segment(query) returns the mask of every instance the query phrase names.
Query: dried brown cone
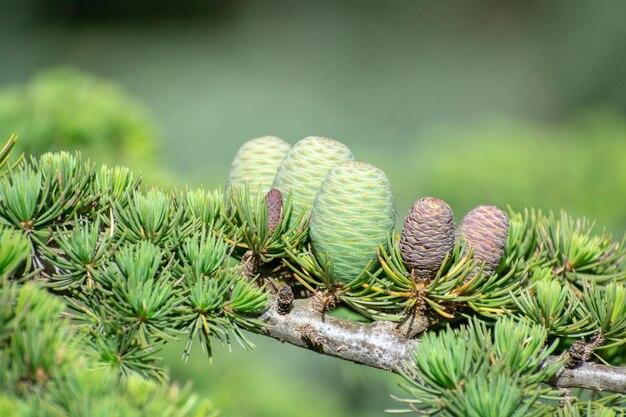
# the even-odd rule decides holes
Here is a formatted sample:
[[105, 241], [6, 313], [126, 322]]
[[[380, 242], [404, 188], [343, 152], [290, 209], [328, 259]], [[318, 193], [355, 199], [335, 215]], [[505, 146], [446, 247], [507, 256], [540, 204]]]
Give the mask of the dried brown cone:
[[492, 273], [496, 271], [502, 257], [507, 240], [508, 235], [509, 221], [507, 214], [503, 211], [494, 206], [477, 206], [464, 217], [456, 233], [456, 238], [465, 240], [467, 246], [465, 250], [473, 249], [473, 259], [481, 263], [485, 262], [484, 273]]
[[441, 200], [433, 197], [425, 197], [416, 201], [411, 208], [405, 220], [400, 239], [400, 249], [403, 260], [408, 269], [412, 270], [416, 279], [423, 280], [430, 280], [434, 278], [444, 259], [454, 246], [454, 215], [448, 204]]
[[279, 190], [275, 189], [271, 189], [265, 196], [265, 200], [267, 208], [268, 216], [268, 226], [271, 235], [282, 220], [283, 212], [283, 205], [282, 194]]

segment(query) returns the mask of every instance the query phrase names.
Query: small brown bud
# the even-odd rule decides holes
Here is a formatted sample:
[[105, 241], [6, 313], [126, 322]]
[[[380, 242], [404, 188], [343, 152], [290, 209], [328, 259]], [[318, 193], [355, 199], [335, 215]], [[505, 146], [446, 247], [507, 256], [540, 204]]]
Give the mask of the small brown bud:
[[585, 362], [589, 361], [595, 349], [602, 345], [605, 341], [604, 337], [598, 333], [591, 337], [589, 343], [582, 340], [578, 340], [574, 342], [568, 351], [568, 358], [565, 367], [569, 369], [575, 368]]
[[282, 220], [283, 212], [283, 207], [282, 194], [279, 190], [275, 189], [271, 189], [265, 196], [265, 200], [267, 208], [268, 216], [268, 227], [271, 235], [275, 230]]
[[285, 285], [278, 291], [277, 304], [276, 309], [279, 314], [284, 315], [288, 314], [290, 312], [294, 298], [293, 292], [290, 286]]

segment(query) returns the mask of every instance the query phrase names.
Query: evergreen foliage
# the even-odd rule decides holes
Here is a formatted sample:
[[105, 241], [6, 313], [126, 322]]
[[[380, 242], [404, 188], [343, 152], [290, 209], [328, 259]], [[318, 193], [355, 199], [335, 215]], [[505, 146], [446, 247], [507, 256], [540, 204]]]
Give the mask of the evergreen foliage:
[[[541, 383], [556, 372], [565, 363], [563, 358], [546, 366], [542, 363], [557, 349], [558, 340], [550, 343], [546, 329], [525, 320], [513, 320], [509, 318], [499, 318], [491, 328], [478, 320], [472, 320], [457, 329], [448, 327], [438, 333], [428, 332], [421, 338], [422, 343], [413, 351], [413, 363], [407, 364], [404, 374], [405, 380], [404, 388], [415, 398], [400, 400], [409, 406], [409, 410], [392, 410], [396, 412], [414, 411], [420, 414], [447, 416], [572, 416], [621, 415], [626, 401], [623, 396], [606, 396], [595, 401], [577, 401], [571, 397], [564, 397], [562, 393]], [[561, 399], [561, 404], [554, 402]]]
[[[93, 344], [89, 334], [82, 332], [74, 322], [74, 315], [61, 299], [47, 291], [39, 282], [20, 283], [10, 279], [18, 273], [20, 262], [29, 256], [30, 246], [27, 239], [18, 233], [3, 227], [0, 233], [0, 258], [2, 262], [2, 276], [0, 280], [0, 299], [2, 304], [0, 318], [0, 415], [13, 417], [56, 416], [81, 417], [86, 415], [107, 416], [215, 416], [215, 410], [208, 401], [199, 399], [191, 393], [189, 387], [181, 388], [141, 377], [139, 373], [133, 373], [121, 379], [117, 368], [104, 366], [103, 357], [104, 349]], [[137, 362], [143, 361], [141, 357], [136, 357]]]
[[[0, 362], [3, 390], [0, 407], [25, 415], [43, 408], [50, 415], [75, 415], [97, 406], [113, 415], [119, 410], [160, 416], [182, 410], [190, 415], [211, 415], [213, 409], [185, 391], [157, 383], [168, 379], [155, 358], [160, 345], [174, 339], [188, 339], [183, 357], [191, 354], [192, 341], [198, 340], [211, 358], [211, 341], [251, 346], [243, 330], [262, 332], [266, 324], [259, 318], [278, 289], [289, 285], [298, 298], [311, 298], [314, 307], [324, 311], [340, 304], [360, 313], [365, 320], [388, 320], [401, 325], [409, 317], [425, 317], [429, 325], [443, 328], [424, 332], [409, 364], [403, 369], [406, 390], [415, 398], [402, 400], [412, 409], [423, 413], [460, 416], [583, 415], [616, 415], [624, 411], [620, 397], [608, 396], [587, 403], [542, 383], [566, 363], [596, 357], [615, 365], [624, 364], [623, 346], [626, 339], [626, 296], [623, 242], [616, 242], [605, 232], [597, 234], [587, 220], [529, 210], [509, 213], [509, 231], [500, 264], [488, 270], [470, 243], [460, 238], [444, 258], [432, 280], [416, 280], [403, 261], [399, 236], [388, 234], [376, 252], [373, 246], [369, 264], [338, 280], [332, 262], [313, 252], [306, 211], [293, 212], [297, 197], [272, 193], [271, 210], [263, 193], [232, 186], [227, 192], [198, 190], [167, 193], [146, 187], [126, 168], [97, 167], [76, 154], [51, 153], [5, 168], [0, 181], [0, 293]], [[551, 366], [541, 366], [547, 355], [562, 355]]]
[[52, 150], [80, 149], [85, 154], [101, 162], [118, 161], [128, 164], [142, 165], [153, 160], [156, 143], [156, 129], [146, 110], [115, 84], [72, 68], [57, 68], [36, 73], [27, 83], [8, 87], [0, 91], [0, 124], [4, 132], [18, 132], [22, 139], [16, 145], [16, 151], [38, 156]]

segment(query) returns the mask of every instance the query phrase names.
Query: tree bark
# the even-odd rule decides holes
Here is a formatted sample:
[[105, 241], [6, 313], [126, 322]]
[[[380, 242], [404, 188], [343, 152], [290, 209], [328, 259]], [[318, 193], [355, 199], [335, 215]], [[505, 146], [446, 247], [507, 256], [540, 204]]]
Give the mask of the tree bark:
[[[276, 296], [272, 296], [270, 306], [260, 319], [268, 325], [262, 334], [280, 341], [359, 364], [398, 373], [404, 364], [410, 361], [410, 352], [420, 341], [415, 339], [407, 339], [396, 332], [394, 323], [388, 322], [361, 323], [334, 317], [315, 311], [308, 306], [309, 300], [303, 299], [295, 300], [291, 309], [287, 314], [280, 314], [277, 308]], [[626, 394], [626, 369], [587, 362], [573, 369], [562, 369], [552, 378], [545, 382], [551, 385], [562, 388], [582, 388]], [[429, 325], [425, 322], [412, 324], [417, 328], [422, 327], [422, 331], [427, 329]], [[550, 362], [558, 359], [555, 357], [549, 357]]]

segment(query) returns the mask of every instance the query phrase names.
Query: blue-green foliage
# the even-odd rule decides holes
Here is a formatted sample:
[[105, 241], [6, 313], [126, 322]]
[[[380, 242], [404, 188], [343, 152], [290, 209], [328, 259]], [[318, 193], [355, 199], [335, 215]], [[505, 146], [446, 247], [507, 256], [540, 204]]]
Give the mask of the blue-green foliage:
[[134, 374], [122, 378], [115, 368], [103, 369], [97, 352], [87, 347], [84, 334], [79, 333], [70, 323], [67, 308], [61, 300], [36, 284], [17, 285], [3, 278], [0, 284], [0, 299], [3, 303], [0, 313], [0, 415], [9, 417], [50, 416], [82, 417], [86, 415], [99, 416], [142, 416], [146, 415], [166, 417], [182, 416], [207, 417], [217, 415], [211, 403], [192, 394], [189, 389], [156, 382]]
[[[558, 342], [550, 343], [547, 331], [542, 327], [523, 320], [503, 319], [496, 321], [492, 329], [475, 319], [457, 329], [448, 327], [438, 333], [427, 332], [412, 353], [413, 363], [407, 364], [403, 372], [406, 381], [404, 387], [414, 398], [401, 400], [410, 407], [406, 411], [414, 411], [420, 414], [454, 417], [487, 417], [558, 416], [601, 415], [614, 416], [623, 411], [623, 399], [618, 396], [609, 396], [593, 403], [575, 402], [574, 396], [569, 399], [570, 403], [563, 407], [553, 402], [563, 394], [542, 382], [557, 372], [564, 362], [564, 357], [550, 360], [548, 356], [556, 350]], [[586, 409], [587, 413], [577, 414], [581, 409]]]
[[[289, 285], [321, 305], [321, 311], [339, 302], [369, 319], [402, 321], [411, 315], [462, 319], [470, 315], [477, 316], [461, 328], [425, 333], [411, 362], [405, 370], [413, 398], [405, 402], [425, 412], [446, 415], [504, 416], [541, 415], [555, 410], [542, 396], [563, 397], [542, 384], [568, 357], [541, 367], [550, 353], [565, 353], [573, 339], [592, 338], [603, 341], [589, 348], [610, 363], [619, 364], [624, 360], [620, 349], [626, 339], [624, 246], [606, 233], [596, 233], [587, 220], [529, 210], [511, 214], [511, 230], [499, 269], [487, 275], [459, 243], [430, 283], [416, 282], [404, 268], [393, 235], [366, 254], [373, 264], [345, 285], [334, 280], [332, 265], [316, 260], [308, 248], [306, 221], [291, 222], [291, 198], [283, 202], [280, 222], [270, 232], [264, 196], [236, 189], [225, 197], [219, 192], [196, 191], [167, 193], [142, 187], [140, 179], [123, 169], [98, 168], [67, 152], [42, 155], [7, 171], [0, 178], [0, 298], [4, 305], [0, 314], [0, 365], [6, 369], [0, 382], [11, 387], [0, 399], [0, 406], [26, 413], [40, 400], [44, 407], [64, 407], [74, 414], [92, 403], [75, 406], [74, 395], [91, 395], [80, 377], [71, 376], [74, 369], [102, 369], [93, 375], [112, 396], [125, 384], [148, 384], [164, 398], [167, 390], [145, 380], [166, 380], [156, 354], [165, 341], [187, 340], [184, 356], [189, 356], [194, 339], [210, 354], [213, 340], [251, 345], [242, 330], [261, 332], [266, 324], [258, 318], [268, 305], [266, 286]], [[111, 374], [123, 379], [114, 389], [106, 382]], [[117, 397], [116, 404], [101, 407], [117, 407], [126, 401]], [[618, 410], [612, 402], [601, 405]], [[55, 318], [50, 326], [42, 318]], [[142, 402], [144, 413], [152, 407]], [[388, 209], [384, 218], [394, 218]]]
[[[0, 386], [10, 387], [0, 399], [0, 407], [23, 416], [38, 408], [56, 415], [80, 415], [94, 407], [103, 407], [98, 412], [129, 415], [213, 415], [212, 407], [191, 397], [189, 392], [162, 384], [166, 374], [158, 364], [157, 349], [165, 342], [185, 337], [191, 342], [198, 337], [210, 355], [212, 339], [227, 343], [233, 337], [244, 345], [251, 346], [241, 329], [259, 329], [264, 325], [255, 318], [266, 307], [267, 295], [263, 288], [248, 280], [228, 262], [230, 244], [224, 238], [223, 202], [211, 201], [221, 195], [197, 191], [192, 199], [155, 190], [143, 191], [138, 180], [125, 169], [97, 169], [77, 156], [60, 153], [49, 154], [14, 167], [0, 178], [0, 343]], [[157, 395], [162, 403], [148, 401], [150, 395]], [[144, 401], [129, 395], [133, 388]], [[38, 284], [25, 283], [29, 278]]]

